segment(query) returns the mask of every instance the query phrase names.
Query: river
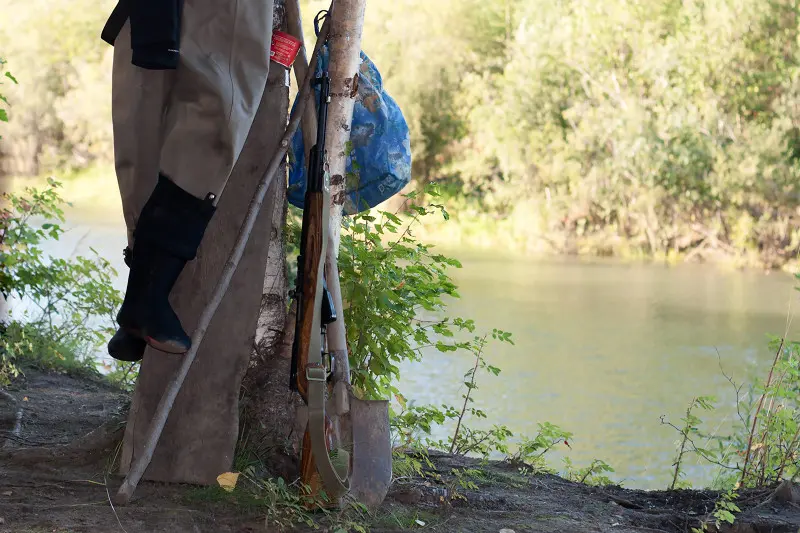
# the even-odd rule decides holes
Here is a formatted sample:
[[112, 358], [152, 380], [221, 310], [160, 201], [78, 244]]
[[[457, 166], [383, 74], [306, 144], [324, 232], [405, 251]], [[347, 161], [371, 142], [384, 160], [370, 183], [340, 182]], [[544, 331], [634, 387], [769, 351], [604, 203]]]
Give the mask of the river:
[[[496, 327], [513, 333], [515, 345], [490, 344], [487, 361], [503, 370], [499, 377], [485, 376], [479, 380], [475, 406], [489, 413], [488, 421], [467, 421], [467, 425], [505, 424], [517, 434], [536, 435], [537, 423], [549, 421], [575, 434], [569, 446], [559, 446], [551, 462], [560, 468], [560, 458], [567, 454], [578, 467], [598, 457], [617, 470], [611, 477], [635, 488], [664, 488], [669, 481], [678, 434], [660, 422], [662, 414], [677, 424], [693, 396], [716, 395], [723, 407], [717, 412], [704, 414], [712, 429], [718, 425], [724, 430], [730, 425], [735, 394], [719, 367], [739, 380], [750, 379], [771, 360], [766, 334], [783, 334], [790, 306], [797, 307], [793, 279], [787, 274], [727, 271], [704, 265], [662, 266], [621, 264], [607, 261], [537, 260], [481, 251], [452, 250], [447, 253], [462, 261], [463, 269], [452, 271], [462, 297], [450, 303], [449, 314], [474, 319], [481, 330]], [[118, 200], [112, 193], [68, 211], [68, 233], [46, 251], [58, 255], [85, 252], [90, 245], [112, 262], [123, 276], [127, 272], [120, 255], [125, 241]], [[419, 403], [457, 403], [463, 391], [462, 376], [472, 365], [468, 355], [432, 352], [423, 362], [405, 365], [401, 388], [408, 398]], [[689, 460], [686, 479], [700, 486], [711, 481], [712, 471]], [[116, 287], [124, 289], [124, 279], [119, 278]]]

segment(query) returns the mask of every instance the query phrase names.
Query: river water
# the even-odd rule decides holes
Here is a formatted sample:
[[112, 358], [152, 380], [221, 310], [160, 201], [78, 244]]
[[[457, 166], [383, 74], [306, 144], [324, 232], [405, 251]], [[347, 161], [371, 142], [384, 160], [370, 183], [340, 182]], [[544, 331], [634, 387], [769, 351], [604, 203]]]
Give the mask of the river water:
[[[685, 265], [677, 267], [560, 260], [545, 261], [481, 251], [449, 250], [449, 254], [461, 260], [464, 268], [452, 272], [462, 297], [450, 303], [449, 315], [475, 319], [480, 330], [498, 328], [512, 332], [516, 345], [491, 344], [487, 352], [488, 362], [502, 369], [501, 375], [480, 378], [474, 404], [489, 414], [488, 421], [467, 421], [467, 425], [484, 428], [492, 424], [506, 424], [515, 434], [536, 435], [537, 423], [548, 421], [574, 433], [570, 448], [559, 446], [551, 461], [557, 468], [565, 454], [578, 466], [583, 466], [600, 457], [617, 470], [611, 477], [633, 488], [663, 488], [669, 482], [677, 437], [675, 431], [661, 424], [661, 415], [677, 423], [694, 395], [713, 395], [720, 399], [721, 410], [705, 415], [711, 429], [726, 430], [731, 424], [735, 394], [719, 367], [740, 381], [750, 379], [771, 360], [766, 334], [783, 334], [791, 307], [798, 307], [792, 278], [786, 274], [724, 271], [708, 266]], [[85, 252], [91, 246], [111, 261], [123, 276], [127, 271], [120, 255], [126, 239], [114, 188], [68, 211], [68, 233], [47, 251], [57, 256]], [[472, 363], [467, 354], [433, 352], [421, 363], [405, 365], [401, 389], [410, 400], [420, 403], [457, 403], [464, 390], [461, 379]], [[712, 471], [689, 460], [686, 478], [699, 486], [711, 481]], [[116, 287], [124, 289], [124, 279], [119, 278]], [[445, 437], [445, 429], [435, 436]]]

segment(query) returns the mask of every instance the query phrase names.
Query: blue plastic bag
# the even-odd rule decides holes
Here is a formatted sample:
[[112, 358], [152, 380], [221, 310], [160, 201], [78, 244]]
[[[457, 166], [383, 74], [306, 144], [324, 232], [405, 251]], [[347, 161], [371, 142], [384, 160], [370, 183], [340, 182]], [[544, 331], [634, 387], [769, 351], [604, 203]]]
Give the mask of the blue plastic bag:
[[[347, 175], [345, 185], [346, 196], [343, 208], [344, 215], [350, 215], [372, 208], [401, 191], [411, 180], [411, 155], [409, 130], [402, 112], [396, 103], [383, 89], [381, 76], [376, 67], [362, 51], [361, 64], [352, 121], [350, 141], [352, 148], [346, 162]], [[307, 165], [304, 159], [304, 147], [302, 131], [298, 128], [289, 147], [289, 180], [288, 199], [291, 204], [302, 209], [307, 181]], [[329, 48], [324, 44], [317, 62], [316, 75], [321, 74], [329, 59]], [[316, 102], [319, 98], [319, 89], [316, 87]]]

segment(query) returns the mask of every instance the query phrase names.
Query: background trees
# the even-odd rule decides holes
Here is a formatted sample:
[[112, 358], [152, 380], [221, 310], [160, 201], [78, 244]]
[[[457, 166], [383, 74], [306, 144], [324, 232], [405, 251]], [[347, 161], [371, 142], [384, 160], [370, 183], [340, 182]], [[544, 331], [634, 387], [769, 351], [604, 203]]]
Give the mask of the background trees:
[[[368, 9], [363, 48], [381, 69], [387, 89], [400, 103], [411, 126], [416, 188], [432, 180], [444, 185], [455, 220], [464, 224], [481, 221], [481, 232], [494, 232], [518, 246], [597, 254], [730, 254], [769, 266], [781, 266], [798, 252], [798, 153], [798, 8], [794, 0], [631, 1], [627, 0], [440, 0], [374, 0]], [[15, 119], [0, 144], [3, 171], [15, 175], [35, 175], [59, 169], [77, 170], [111, 161], [109, 49], [98, 36], [112, 3], [69, 0], [55, 6], [38, 1], [13, 0], [4, 7], [0, 47], [22, 84], [7, 91]], [[323, 1], [306, 0], [303, 7], [312, 12], [327, 7]]]

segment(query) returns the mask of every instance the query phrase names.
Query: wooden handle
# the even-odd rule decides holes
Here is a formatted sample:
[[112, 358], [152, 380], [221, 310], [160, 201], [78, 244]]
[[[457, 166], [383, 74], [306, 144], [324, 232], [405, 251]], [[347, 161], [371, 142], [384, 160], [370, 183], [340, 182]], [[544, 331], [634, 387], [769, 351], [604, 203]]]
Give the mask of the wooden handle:
[[304, 206], [303, 233], [308, 240], [302, 248], [303, 254], [303, 271], [301, 307], [298, 311], [298, 320], [301, 320], [297, 349], [298, 358], [297, 371], [297, 388], [303, 400], [307, 403], [308, 383], [305, 370], [308, 360], [309, 347], [312, 335], [321, 335], [319, 331], [312, 331], [314, 313], [320, 311], [315, 309], [316, 303], [315, 295], [318, 288], [318, 279], [319, 265], [322, 260], [322, 222], [321, 218], [323, 197], [321, 193], [306, 194]]
[[[315, 313], [319, 313], [317, 297], [318, 289], [321, 285], [319, 278], [320, 265], [323, 260], [322, 253], [324, 232], [322, 224], [327, 222], [322, 216], [325, 198], [321, 192], [307, 192], [304, 203], [303, 234], [305, 241], [300, 245], [303, 253], [302, 266], [303, 271], [301, 307], [298, 314], [298, 320], [301, 320], [298, 339], [297, 384], [298, 391], [306, 404], [308, 400], [308, 384], [306, 369], [312, 335], [321, 335], [321, 330], [315, 331], [313, 317]], [[300, 468], [301, 481], [304, 485], [307, 498], [306, 505], [309, 509], [318, 506], [328, 506], [337, 503], [321, 501], [320, 495], [324, 487], [313, 456], [310, 433], [306, 427], [302, 445]], [[326, 416], [325, 435], [328, 451], [332, 450], [332, 424]]]
[[[335, 507], [338, 502], [332, 501], [322, 501], [320, 497], [321, 493], [324, 489], [322, 480], [316, 468], [314, 459], [312, 453], [312, 447], [310, 434], [307, 427], [303, 437], [300, 468], [300, 474], [306, 496], [305, 506], [309, 509], [319, 506], [326, 507]], [[333, 428], [330, 418], [326, 417], [325, 433], [328, 451], [333, 450], [333, 442], [332, 438]]]

